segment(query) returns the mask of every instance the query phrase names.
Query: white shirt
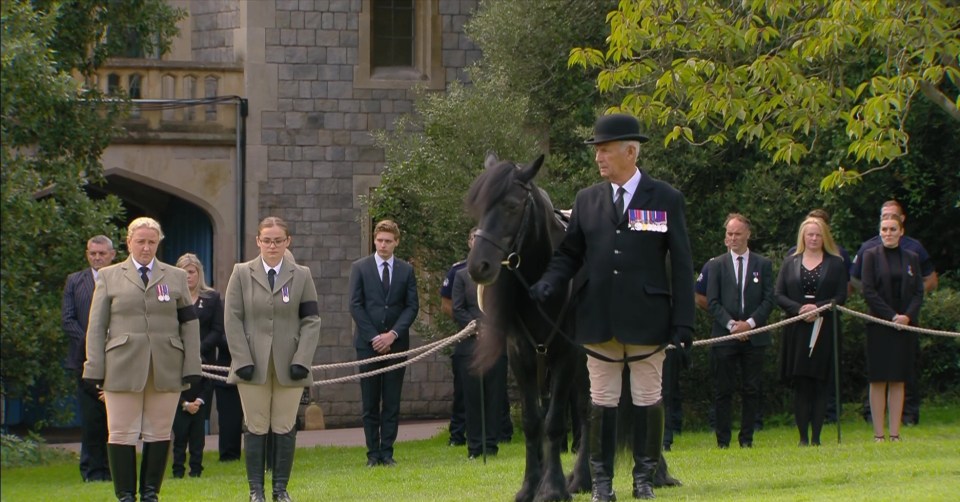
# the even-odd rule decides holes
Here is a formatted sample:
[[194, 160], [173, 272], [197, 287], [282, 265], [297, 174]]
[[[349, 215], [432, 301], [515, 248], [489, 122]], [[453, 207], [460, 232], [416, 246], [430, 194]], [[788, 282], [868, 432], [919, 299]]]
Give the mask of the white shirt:
[[394, 255], [392, 255], [389, 259], [385, 260], [380, 257], [380, 255], [375, 253], [374, 255], [377, 267], [378, 273], [382, 275], [383, 263], [387, 263], [388, 271], [392, 280], [393, 277]]
[[269, 271], [274, 269], [278, 277], [282, 264], [283, 260], [281, 257], [281, 261], [274, 267], [271, 267], [265, 263], [261, 257], [262, 264], [264, 268], [264, 270], [268, 277], [269, 277]]
[[623, 206], [625, 211], [635, 194], [641, 178], [641, 174], [638, 168], [636, 170], [632, 177], [626, 181], [623, 185], [618, 185], [614, 183], [611, 183], [612, 197], [613, 202], [615, 203], [617, 198], [617, 192], [620, 187], [624, 188], [625, 191], [623, 195]]
[[[741, 309], [744, 309], [745, 303], [743, 292], [744, 289], [748, 280], [747, 273], [750, 253], [749, 249], [740, 256], [731, 250], [729, 253], [731, 257], [735, 274], [737, 273], [738, 263], [737, 257], [743, 257], [742, 267], [743, 281], [741, 285], [740, 298], [741, 296]], [[751, 317], [746, 321], [752, 328], [756, 328], [756, 321]], [[731, 321], [728, 325], [728, 329], [732, 328], [734, 321]], [[734, 279], [736, 281], [736, 274]]]
[[[155, 263], [155, 259], [152, 259], [149, 264], [143, 265], [136, 261], [136, 259], [131, 259], [135, 265], [138, 272], [140, 272], [140, 269], [145, 266], [147, 267], [147, 275], [148, 279], [152, 279], [152, 269]], [[95, 270], [94, 274], [96, 280], [97, 275]]]

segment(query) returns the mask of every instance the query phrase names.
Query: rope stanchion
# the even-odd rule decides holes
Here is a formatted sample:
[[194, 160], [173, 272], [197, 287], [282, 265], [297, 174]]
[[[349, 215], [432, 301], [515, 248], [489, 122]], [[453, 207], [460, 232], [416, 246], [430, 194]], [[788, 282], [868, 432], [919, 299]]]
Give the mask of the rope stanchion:
[[837, 306], [838, 310], [873, 323], [880, 324], [900, 330], [917, 332], [918, 333], [939, 336], [951, 337], [956, 338], [960, 338], [960, 332], [954, 332], [924, 328], [913, 326], [906, 326], [858, 312], [843, 306]]
[[[476, 321], [471, 321], [464, 329], [452, 336], [403, 352], [383, 355], [357, 361], [312, 366], [310, 370], [325, 370], [355, 367], [380, 361], [401, 358], [412, 354], [421, 353], [415, 357], [399, 363], [372, 371], [333, 379], [313, 381], [312, 386], [326, 385], [359, 379], [391, 371], [414, 363], [444, 348], [469, 336], [476, 334], [477, 330]], [[202, 364], [202, 369], [211, 371], [227, 373], [230, 369], [226, 367]], [[207, 378], [226, 382], [226, 377], [205, 371], [201, 374]]]
[[[470, 322], [464, 329], [454, 335], [404, 352], [387, 354], [361, 360], [312, 366], [311, 370], [327, 370], [353, 367], [387, 360], [400, 358], [419, 353], [419, 355], [405, 361], [369, 372], [332, 379], [315, 381], [312, 385], [319, 386], [356, 380], [394, 370], [414, 363], [450, 345], [476, 333], [477, 329], [475, 320]], [[743, 332], [714, 338], [693, 341], [693, 347], [713, 345], [731, 340], [737, 340], [776, 329], [796, 322], [800, 322], [827, 310], [837, 310], [871, 322], [902, 330], [937, 336], [960, 338], [960, 332], [955, 332], [902, 325], [861, 313], [839, 305], [827, 304], [805, 314], [799, 315], [774, 323]], [[227, 373], [230, 368], [203, 364], [203, 377], [226, 382], [226, 377], [212, 372]], [[668, 345], [667, 349], [675, 349], [674, 345]]]

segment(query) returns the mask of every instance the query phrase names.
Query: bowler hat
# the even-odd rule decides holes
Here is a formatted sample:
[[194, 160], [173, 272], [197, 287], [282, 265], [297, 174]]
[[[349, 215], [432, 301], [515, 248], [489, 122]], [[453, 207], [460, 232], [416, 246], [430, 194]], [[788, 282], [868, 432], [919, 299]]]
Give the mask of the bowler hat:
[[586, 140], [584, 144], [598, 144], [616, 141], [637, 141], [642, 143], [648, 141], [649, 138], [640, 133], [640, 126], [639, 122], [635, 117], [625, 114], [611, 114], [599, 117], [596, 122], [594, 128], [594, 136]]

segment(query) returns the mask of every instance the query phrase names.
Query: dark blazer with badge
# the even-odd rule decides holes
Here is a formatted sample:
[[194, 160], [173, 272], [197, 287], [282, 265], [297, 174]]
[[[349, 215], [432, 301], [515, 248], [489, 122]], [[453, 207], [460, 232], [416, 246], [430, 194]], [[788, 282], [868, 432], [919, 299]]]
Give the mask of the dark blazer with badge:
[[88, 268], [71, 274], [67, 278], [63, 295], [61, 315], [62, 319], [62, 328], [69, 340], [68, 354], [64, 364], [67, 370], [82, 371], [85, 358], [85, 337], [89, 319], [89, 313], [95, 286], [92, 268]]
[[249, 384], [261, 385], [267, 383], [268, 359], [272, 353], [276, 376], [281, 385], [289, 387], [311, 385], [312, 379], [310, 375], [300, 380], [291, 380], [289, 367], [294, 363], [311, 369], [319, 339], [321, 320], [319, 316], [316, 288], [309, 268], [283, 260], [272, 291], [260, 255], [255, 259], [234, 266], [225, 296], [225, 330], [232, 361], [227, 381], [232, 384], [243, 381], [234, 372], [239, 368], [254, 365], [254, 372]]
[[351, 296], [350, 303], [350, 310], [356, 326], [354, 343], [357, 350], [373, 353], [372, 340], [380, 334], [392, 330], [396, 332], [398, 337], [391, 347], [391, 351], [396, 352], [409, 350], [409, 330], [418, 313], [419, 305], [416, 280], [413, 268], [410, 264], [395, 257], [391, 273], [389, 292], [385, 295], [382, 288], [381, 273], [378, 269], [374, 255], [370, 255], [352, 263], [349, 287]]
[[[771, 260], [751, 251], [746, 266], [743, 293], [744, 313], [740, 315], [739, 295], [737, 289], [736, 271], [730, 252], [720, 255], [708, 262], [708, 274], [707, 289], [708, 309], [713, 319], [711, 337], [725, 336], [730, 334], [727, 325], [731, 320], [744, 321], [753, 317], [757, 328], [765, 325], [774, 305], [774, 280]], [[769, 331], [750, 336], [750, 341], [753, 346], [768, 346], [772, 344], [772, 337]], [[738, 339], [720, 343], [732, 345], [739, 343]]]
[[[123, 262], [99, 269], [90, 312], [83, 379], [103, 380], [103, 390], [117, 392], [142, 392], [146, 384], [149, 368], [153, 367], [154, 387], [161, 392], [180, 392], [189, 386], [182, 384], [184, 377], [201, 375], [199, 326], [187, 283], [186, 272], [174, 266], [155, 260], [150, 281], [146, 288], [131, 257]], [[165, 287], [169, 300], [159, 300], [158, 287]]]
[[[615, 213], [610, 182], [602, 182], [582, 190], [576, 196], [571, 220], [564, 239], [555, 253], [543, 278], [555, 287], [570, 279], [584, 266], [586, 273], [586, 281], [577, 288], [577, 342], [584, 344], [602, 343], [615, 338], [623, 344], [658, 345], [669, 341], [673, 327], [685, 326], [693, 330], [695, 313], [693, 265], [684, 212], [685, 203], [682, 194], [667, 183], [655, 179], [641, 170], [641, 179], [624, 215], [618, 217]], [[663, 211], [666, 217], [665, 231], [631, 229], [629, 225], [629, 209]]]

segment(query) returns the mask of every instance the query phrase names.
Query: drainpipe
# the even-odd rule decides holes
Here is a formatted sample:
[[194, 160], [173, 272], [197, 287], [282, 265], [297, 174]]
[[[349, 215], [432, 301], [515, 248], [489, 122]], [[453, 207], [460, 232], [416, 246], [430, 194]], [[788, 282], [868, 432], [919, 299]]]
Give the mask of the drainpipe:
[[249, 110], [248, 99], [237, 97], [236, 153], [237, 159], [236, 189], [237, 203], [237, 212], [236, 216], [237, 226], [236, 256], [235, 263], [243, 262], [243, 247], [245, 240], [245, 182], [246, 160], [246, 120]]

